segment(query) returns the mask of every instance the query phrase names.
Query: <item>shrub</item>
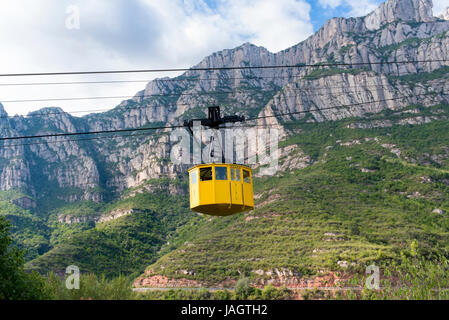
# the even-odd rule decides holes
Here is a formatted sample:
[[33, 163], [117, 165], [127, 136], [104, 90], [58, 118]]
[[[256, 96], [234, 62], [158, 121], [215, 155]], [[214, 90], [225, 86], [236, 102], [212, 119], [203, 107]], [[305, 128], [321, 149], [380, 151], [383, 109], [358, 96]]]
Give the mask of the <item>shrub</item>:
[[262, 292], [262, 299], [267, 300], [286, 300], [291, 298], [291, 292], [288, 288], [284, 287], [277, 289], [271, 285], [266, 285], [268, 286], [265, 286]]
[[229, 291], [225, 289], [226, 290], [221, 290], [214, 292], [214, 299], [217, 300], [230, 300], [232, 299], [232, 295]]
[[121, 275], [110, 280], [108, 280], [103, 274], [100, 278], [93, 274], [80, 275], [80, 288], [70, 290], [66, 288], [65, 280], [52, 273], [47, 276], [47, 284], [55, 300], [125, 300], [136, 299], [137, 294], [132, 291], [131, 282], [125, 277]]
[[248, 278], [242, 278], [237, 281], [237, 282], [235, 286], [235, 298], [238, 300], [244, 300], [249, 299], [250, 296], [254, 294], [254, 288], [250, 286], [250, 282]]

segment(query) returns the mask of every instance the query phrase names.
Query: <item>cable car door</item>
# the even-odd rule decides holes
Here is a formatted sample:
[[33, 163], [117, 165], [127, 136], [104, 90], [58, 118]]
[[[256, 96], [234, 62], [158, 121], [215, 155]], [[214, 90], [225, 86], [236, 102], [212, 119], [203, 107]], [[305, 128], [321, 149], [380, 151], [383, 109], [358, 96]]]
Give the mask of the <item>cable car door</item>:
[[243, 197], [242, 180], [242, 176], [241, 169], [232, 167], [230, 169], [231, 180], [230, 183], [232, 200], [232, 204], [241, 205], [243, 205]]

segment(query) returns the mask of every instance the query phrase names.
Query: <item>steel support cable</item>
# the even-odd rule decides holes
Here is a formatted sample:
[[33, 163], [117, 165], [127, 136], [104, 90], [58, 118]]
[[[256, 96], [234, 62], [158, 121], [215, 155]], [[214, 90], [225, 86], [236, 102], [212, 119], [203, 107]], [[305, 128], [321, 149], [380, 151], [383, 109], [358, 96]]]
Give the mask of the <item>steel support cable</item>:
[[420, 60], [398, 61], [357, 62], [353, 63], [336, 62], [330, 63], [322, 63], [310, 64], [300, 63], [293, 65], [277, 65], [255, 66], [242, 66], [220, 67], [204, 67], [182, 68], [149, 69], [139, 69], [117, 70], [78, 71], [60, 72], [45, 72], [23, 73], [8, 73], [0, 74], [0, 77], [16, 77], [39, 76], [51, 76], [74, 75], [105, 74], [143, 73], [179, 72], [196, 71], [217, 71], [236, 70], [269, 69], [299, 68], [316, 67], [343, 66], [377, 65], [392, 64], [407, 64], [411, 63], [415, 64], [422, 63], [445, 62], [449, 62], [447, 59], [435, 59], [431, 60]]
[[[188, 106], [192, 104], [183, 103], [171, 105], [160, 104], [162, 105], [122, 107], [117, 107], [110, 109], [111, 108], [103, 109], [97, 109], [77, 110], [68, 112], [62, 111], [56, 111], [41, 113], [32, 113], [25, 115], [6, 115], [0, 116], [0, 119], [4, 118], [8, 118], [25, 117], [23, 118], [41, 117], [51, 115], [79, 113], [96, 112], [105, 111], [105, 112], [118, 110], [118, 108], [122, 108], [120, 111], [161, 107], [166, 108], [173, 108], [177, 106]], [[246, 90], [222, 92], [213, 91], [209, 92], [190, 93], [180, 94], [171, 94], [147, 95], [147, 97], [158, 97], [162, 98], [168, 96], [203, 96], [223, 94], [230, 94], [238, 92], [254, 92], [256, 91], [262, 93], [271, 92], [275, 93], [273, 97], [281, 90], [261, 90], [253, 89], [251, 90]], [[369, 88], [386, 87], [386, 85], [380, 84], [378, 85], [369, 85], [365, 86], [361, 85], [353, 86], [337, 86], [317, 88], [289, 88], [289, 90], [296, 91], [319, 91], [331, 89], [362, 88]], [[96, 99], [111, 98], [118, 98], [116, 97], [83, 97], [79, 98], [71, 98], [49, 99], [11, 100], [8, 102], [23, 102], [50, 101], [73, 100], [81, 99], [82, 100]], [[327, 96], [332, 93], [323, 93], [312, 96]], [[349, 93], [362, 93], [367, 90], [361, 91], [353, 91]], [[284, 97], [296, 97], [297, 95], [293, 96], [289, 95], [284, 95]], [[347, 92], [341, 91], [336, 93], [347, 94]], [[126, 96], [131, 98], [136, 96]]]
[[[0, 141], [18, 140], [25, 139], [47, 138], [54, 137], [75, 136], [86, 135], [103, 134], [114, 133], [133, 132], [154, 130], [184, 128], [184, 125], [172, 125], [170, 126], [162, 126], [150, 127], [134, 128], [122, 129], [108, 130], [90, 131], [84, 132], [62, 133], [46, 134], [38, 135], [22, 136], [4, 137], [0, 137]], [[424, 96], [430, 95], [435, 93], [424, 93], [426, 94], [404, 96], [393, 98], [379, 100], [369, 101], [361, 103], [356, 103], [337, 106], [312, 110], [311, 109], [299, 111], [283, 113], [279, 113], [271, 115], [262, 116], [245, 119], [244, 122], [276, 117], [280, 117], [297, 114], [301, 114], [315, 112], [320, 112], [326, 110], [348, 108], [361, 105], [391, 101], [413, 97]], [[0, 147], [8, 147], [8, 145], [4, 145]], [[105, 138], [108, 136], [104, 136], [101, 138]], [[222, 128], [227, 128], [225, 127], [219, 127]], [[240, 127], [236, 125], [235, 127]]]

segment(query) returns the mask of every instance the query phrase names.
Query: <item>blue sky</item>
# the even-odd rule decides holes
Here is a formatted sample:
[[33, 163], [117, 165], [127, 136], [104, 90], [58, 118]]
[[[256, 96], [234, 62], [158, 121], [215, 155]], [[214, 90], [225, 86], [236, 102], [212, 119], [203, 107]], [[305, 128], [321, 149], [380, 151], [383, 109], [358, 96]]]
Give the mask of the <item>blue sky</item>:
[[[308, 0], [307, 2], [311, 5], [311, 9], [310, 14], [311, 18], [311, 22], [315, 31], [319, 29], [326, 21], [334, 17], [342, 17], [357, 16], [366, 14], [366, 12], [370, 12], [373, 7], [377, 7], [382, 1], [377, 1], [373, 0], [366, 3], [366, 10], [360, 10], [360, 8], [355, 8], [350, 2], [342, 1], [320, 1], [312, 1]], [[333, 2], [335, 4], [340, 3], [338, 6], [328, 5]]]
[[[382, 1], [377, 0], [158, 0], [17, 0], [0, 2], [0, 42], [2, 46], [0, 53], [0, 73], [56, 72], [61, 71], [191, 67], [213, 52], [238, 46], [245, 42], [250, 42], [276, 52], [297, 44], [318, 30], [329, 18], [338, 17], [362, 16], [375, 9]], [[47, 106], [59, 106], [68, 111], [88, 110], [102, 108], [111, 108], [120, 103], [120, 99], [104, 99], [58, 102], [6, 102], [10, 100], [107, 96], [132, 96], [146, 85], [141, 83], [98, 85], [18, 86], [0, 86], [0, 100], [9, 114], [23, 114]], [[57, 78], [2, 78], [0, 83], [69, 81], [118, 80], [149, 80], [157, 76], [177, 76], [170, 72], [166, 74], [61, 77]], [[438, 14], [449, 4], [447, 0], [434, 0], [434, 14]], [[79, 28], [72, 28], [74, 20], [79, 22]]]

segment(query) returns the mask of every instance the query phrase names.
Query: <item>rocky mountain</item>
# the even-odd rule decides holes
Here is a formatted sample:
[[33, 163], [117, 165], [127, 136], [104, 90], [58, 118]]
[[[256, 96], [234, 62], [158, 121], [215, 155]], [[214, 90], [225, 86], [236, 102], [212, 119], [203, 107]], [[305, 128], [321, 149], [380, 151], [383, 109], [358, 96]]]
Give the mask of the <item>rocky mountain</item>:
[[[446, 13], [439, 17], [432, 16], [432, 0], [388, 0], [365, 17], [349, 18], [334, 18], [326, 22], [316, 33], [300, 43], [277, 53], [272, 53], [264, 48], [247, 43], [233, 49], [227, 49], [212, 54], [177, 78], [162, 78], [149, 82], [143, 90], [108, 112], [75, 117], [58, 108], [47, 108], [22, 116], [9, 117], [0, 103], [0, 134], [4, 137], [53, 133], [93, 131], [180, 124], [183, 120], [204, 115], [206, 108], [212, 104], [219, 104], [225, 114], [235, 114], [261, 118], [248, 124], [280, 128], [284, 144], [296, 137], [303, 129], [290, 123], [315, 124], [358, 118], [353, 122], [346, 125], [350, 128], [386, 128], [394, 125], [417, 124], [440, 121], [446, 116], [432, 107], [449, 103], [449, 19]], [[31, 216], [39, 218], [41, 223], [50, 229], [35, 243], [24, 247], [36, 246], [39, 255], [47, 251], [46, 257], [51, 256], [49, 249], [59, 245], [58, 237], [73, 232], [81, 232], [98, 222], [126, 219], [129, 214], [114, 214], [118, 212], [134, 212], [128, 206], [121, 211], [106, 205], [144, 194], [167, 193], [172, 196], [183, 195], [186, 187], [178, 183], [185, 180], [185, 167], [169, 162], [172, 143], [169, 138], [170, 130], [159, 130], [148, 134], [90, 136], [84, 138], [43, 138], [31, 140], [6, 141], [0, 142], [0, 191], [12, 196], [4, 198], [9, 204], [29, 211], [16, 214], [18, 227]], [[281, 149], [281, 175], [286, 171], [305, 168], [314, 163], [314, 152], [301, 145], [291, 145]], [[194, 69], [278, 65], [291, 66], [283, 68], [237, 69], [208, 71]], [[384, 112], [394, 116], [390, 119], [370, 119]], [[18, 228], [16, 239], [23, 242], [24, 236]], [[80, 229], [66, 229], [80, 223]], [[427, 110], [433, 110], [431, 114], [421, 114]], [[6, 215], [15, 216], [9, 212], [2, 211]], [[400, 113], [405, 117], [395, 119]]]

